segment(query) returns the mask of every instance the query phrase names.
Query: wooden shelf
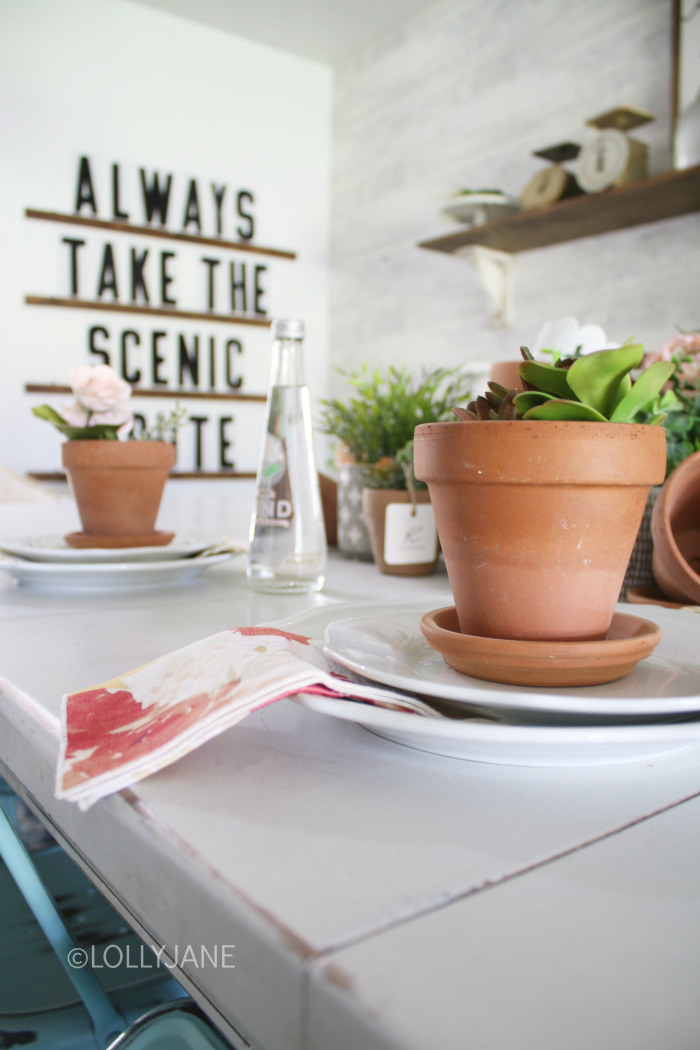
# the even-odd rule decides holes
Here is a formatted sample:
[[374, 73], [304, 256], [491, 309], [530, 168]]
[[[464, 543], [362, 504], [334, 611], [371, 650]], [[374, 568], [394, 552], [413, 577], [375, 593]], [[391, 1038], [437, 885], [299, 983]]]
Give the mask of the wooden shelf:
[[502, 219], [477, 227], [467, 227], [453, 234], [420, 242], [419, 247], [448, 253], [452, 253], [466, 247], [479, 245], [511, 253], [516, 253], [663, 220], [700, 211], [700, 165], [686, 170], [666, 173], [613, 190], [571, 198], [543, 208], [514, 213]]
[[[242, 401], [248, 402], [267, 403], [267, 394], [255, 394], [185, 389], [141, 388], [132, 385], [132, 396], [152, 398], [164, 398], [188, 400], [194, 399], [209, 400]], [[28, 383], [24, 385], [26, 393], [45, 393], [53, 395], [73, 394], [70, 386], [54, 384]]]

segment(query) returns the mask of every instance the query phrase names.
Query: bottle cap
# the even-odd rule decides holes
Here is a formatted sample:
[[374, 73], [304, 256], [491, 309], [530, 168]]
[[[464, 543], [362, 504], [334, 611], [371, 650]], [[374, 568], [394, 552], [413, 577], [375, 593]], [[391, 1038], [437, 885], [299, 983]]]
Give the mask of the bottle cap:
[[275, 319], [272, 323], [272, 334], [274, 339], [303, 339], [305, 334], [304, 329], [304, 321], [297, 319]]

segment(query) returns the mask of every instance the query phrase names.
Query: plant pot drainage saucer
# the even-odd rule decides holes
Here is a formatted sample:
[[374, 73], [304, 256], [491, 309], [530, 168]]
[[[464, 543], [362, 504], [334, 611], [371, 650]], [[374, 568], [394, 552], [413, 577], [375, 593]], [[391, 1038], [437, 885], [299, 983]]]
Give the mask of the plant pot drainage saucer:
[[173, 540], [175, 534], [170, 532], [155, 531], [151, 533], [136, 535], [104, 535], [86, 534], [82, 532], [69, 533], [64, 537], [67, 544], [71, 547], [80, 549], [97, 548], [107, 549], [141, 547], [165, 546]]
[[640, 661], [649, 656], [661, 639], [662, 632], [656, 624], [637, 616], [615, 613], [606, 639], [599, 641], [533, 641], [500, 639], [460, 634], [456, 609], [452, 606], [426, 613], [421, 620], [421, 629], [431, 647], [438, 651], [452, 668], [461, 673], [479, 679], [512, 685], [561, 687], [598, 685], [618, 680], [629, 674]]

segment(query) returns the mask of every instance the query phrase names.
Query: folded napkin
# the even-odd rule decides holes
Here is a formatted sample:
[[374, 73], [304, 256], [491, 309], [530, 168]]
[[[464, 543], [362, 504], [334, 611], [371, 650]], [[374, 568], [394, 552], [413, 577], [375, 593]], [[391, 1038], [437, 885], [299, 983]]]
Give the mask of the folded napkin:
[[441, 717], [434, 709], [409, 695], [378, 687], [348, 672], [340, 674], [322, 652], [322, 641], [268, 627], [243, 627], [222, 632], [95, 687], [63, 696], [61, 708], [61, 743], [55, 796], [75, 802], [84, 810], [103, 797], [127, 787], [170, 764], [243, 719], [249, 713], [278, 700], [300, 692], [357, 700], [399, 711], [431, 717]]

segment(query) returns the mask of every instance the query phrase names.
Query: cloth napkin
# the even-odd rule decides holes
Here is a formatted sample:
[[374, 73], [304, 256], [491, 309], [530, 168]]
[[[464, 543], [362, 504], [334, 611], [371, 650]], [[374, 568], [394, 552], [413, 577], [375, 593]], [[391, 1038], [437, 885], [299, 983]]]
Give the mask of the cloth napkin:
[[125, 788], [167, 766], [246, 717], [251, 712], [299, 692], [351, 699], [426, 717], [442, 717], [435, 710], [414, 697], [379, 687], [348, 672], [339, 673], [322, 652], [322, 641], [268, 627], [240, 627], [214, 635], [97, 686], [63, 696], [61, 708], [61, 739], [55, 796], [75, 802], [85, 810], [100, 798]]

